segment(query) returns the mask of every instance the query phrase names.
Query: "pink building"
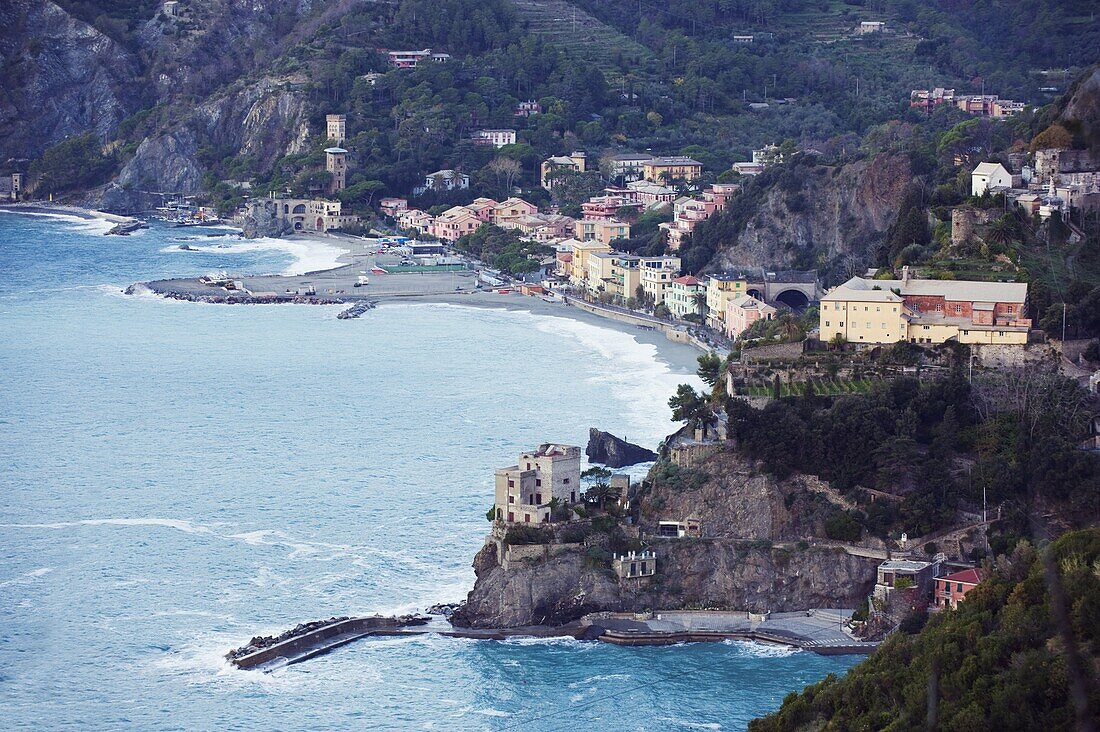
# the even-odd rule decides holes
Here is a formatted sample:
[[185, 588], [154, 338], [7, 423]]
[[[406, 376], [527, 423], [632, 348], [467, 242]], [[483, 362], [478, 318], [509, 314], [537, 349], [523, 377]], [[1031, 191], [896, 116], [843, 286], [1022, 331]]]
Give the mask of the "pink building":
[[620, 208], [627, 207], [636, 208], [642, 205], [636, 201], [628, 203], [623, 196], [615, 195], [605, 195], [607, 196], [594, 197], [582, 204], [583, 218], [588, 219], [610, 219], [616, 217]]
[[408, 204], [406, 199], [388, 197], [381, 199], [379, 206], [383, 214], [392, 217], [396, 217], [399, 213], [408, 209]]
[[728, 302], [726, 316], [726, 336], [734, 340], [751, 327], [757, 320], [771, 320], [776, 317], [777, 309], [749, 295], [744, 295]]
[[485, 223], [475, 215], [473, 211], [463, 206], [455, 206], [436, 217], [429, 229], [429, 234], [443, 240], [454, 242], [462, 236], [472, 233]]
[[494, 210], [499, 204], [495, 200], [484, 197], [479, 197], [465, 207], [472, 211], [482, 222], [490, 223], [494, 223]]
[[499, 226], [512, 219], [518, 219], [534, 215], [538, 213], [538, 207], [520, 198], [512, 197], [500, 203], [495, 206], [493, 211], [492, 218], [493, 223]]
[[959, 602], [964, 599], [965, 595], [980, 583], [981, 579], [980, 572], [977, 568], [970, 568], [942, 577], [935, 579], [934, 598], [935, 607], [957, 609]]
[[698, 223], [707, 219], [718, 211], [724, 210], [728, 202], [740, 189], [740, 185], [729, 183], [713, 184], [703, 191], [698, 198], [682, 197], [673, 202], [674, 212], [674, 221], [660, 224], [660, 228], [668, 232], [668, 243], [671, 250], [678, 250], [684, 241], [692, 232]]
[[398, 226], [403, 229], [416, 231], [422, 233], [428, 232], [434, 220], [430, 215], [425, 212], [418, 209], [408, 209], [397, 213]]

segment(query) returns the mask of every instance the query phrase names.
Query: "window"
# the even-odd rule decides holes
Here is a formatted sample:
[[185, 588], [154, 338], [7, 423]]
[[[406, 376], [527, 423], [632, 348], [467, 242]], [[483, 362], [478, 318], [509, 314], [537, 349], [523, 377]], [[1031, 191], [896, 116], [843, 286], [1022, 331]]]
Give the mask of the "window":
[[508, 512], [508, 519], [507, 517], [508, 522], [513, 522], [514, 520], [514, 513], [512, 512]]
[[1003, 331], [999, 331], [998, 334], [998, 336], [1003, 337], [1005, 334], [1005, 332]]
[[524, 523], [530, 523], [530, 514], [524, 514]]
[[541, 478], [536, 478], [535, 484], [537, 485], [535, 486], [541, 486], [542, 484]]
[[838, 325], [840, 326], [838, 327], [844, 327], [844, 321], [840, 321]]
[[509, 494], [508, 499], [508, 503], [510, 504], [514, 504], [515, 502], [515, 496]]
[[535, 504], [537, 505], [541, 505], [542, 503], [542, 494], [540, 493], [536, 493], [535, 496]]
[[961, 314], [962, 310], [962, 308], [961, 304], [955, 304], [954, 307], [954, 311], [956, 315]]
[[957, 583], [956, 589], [959, 593], [963, 591], [963, 585], [960, 581], [960, 583]]
[[508, 486], [509, 488], [513, 488], [515, 487], [515, 483], [513, 479], [509, 479], [508, 482]]
[[563, 484], [567, 485], [570, 483], [570, 479], [568, 478], [564, 478], [563, 480]]
[[825, 321], [825, 326], [828, 327], [830, 326], [830, 322], [829, 321]]

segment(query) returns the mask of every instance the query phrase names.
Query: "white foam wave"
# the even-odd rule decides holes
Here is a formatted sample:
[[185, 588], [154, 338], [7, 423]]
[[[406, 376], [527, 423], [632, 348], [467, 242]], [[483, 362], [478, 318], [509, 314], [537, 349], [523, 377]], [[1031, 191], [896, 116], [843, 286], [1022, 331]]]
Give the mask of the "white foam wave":
[[84, 526], [155, 526], [171, 528], [188, 533], [196, 534], [203, 533], [211, 533], [211, 529], [205, 526], [193, 524], [191, 521], [160, 518], [109, 518], [105, 519], [88, 519], [76, 521], [47, 523], [0, 524], [0, 528], [47, 529], [60, 529]]
[[13, 585], [24, 584], [46, 575], [54, 571], [53, 567], [43, 567], [25, 573], [19, 577], [13, 579], [0, 582], [0, 587], [5, 587]]
[[95, 215], [95, 212], [88, 212], [92, 217], [88, 217], [60, 212], [30, 211], [15, 209], [0, 209], [0, 213], [4, 213], [45, 218], [56, 220], [69, 224], [71, 228], [97, 234], [105, 234], [114, 227], [116, 223]]
[[176, 245], [168, 246], [161, 249], [161, 253], [194, 254], [230, 254], [266, 251], [282, 251], [295, 259], [282, 274], [287, 275], [298, 275], [321, 270], [332, 269], [341, 265], [339, 258], [349, 252], [328, 241], [301, 238], [289, 239], [265, 238], [243, 240], [206, 246], [190, 246], [185, 250]]
[[791, 646], [734, 639], [726, 639], [723, 643], [736, 649], [740, 655], [757, 658], [784, 658], [802, 652], [799, 648]]

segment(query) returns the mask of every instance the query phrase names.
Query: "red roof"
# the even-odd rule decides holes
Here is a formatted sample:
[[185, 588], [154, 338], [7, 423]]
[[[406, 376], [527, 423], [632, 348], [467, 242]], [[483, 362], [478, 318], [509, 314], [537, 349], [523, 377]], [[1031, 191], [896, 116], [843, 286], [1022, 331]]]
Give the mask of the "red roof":
[[699, 280], [691, 275], [674, 278], [672, 281], [679, 284], [688, 285], [695, 285], [699, 284]]
[[951, 582], [960, 582], [975, 585], [979, 584], [981, 580], [979, 570], [975, 568], [969, 568], [946, 576], [938, 578], [939, 579]]

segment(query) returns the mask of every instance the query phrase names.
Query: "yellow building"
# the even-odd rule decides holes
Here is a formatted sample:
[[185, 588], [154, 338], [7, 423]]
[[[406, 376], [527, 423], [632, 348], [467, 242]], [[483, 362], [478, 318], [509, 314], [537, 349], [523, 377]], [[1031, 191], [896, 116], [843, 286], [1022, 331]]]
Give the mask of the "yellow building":
[[610, 292], [615, 262], [617, 255], [612, 252], [599, 251], [588, 253], [588, 276], [586, 285], [589, 290], [596, 293]]
[[542, 187], [548, 190], [553, 189], [556, 174], [563, 172], [586, 173], [586, 152], [574, 151], [570, 156], [554, 156], [542, 161], [540, 174], [540, 182]]
[[698, 179], [702, 172], [702, 164], [687, 156], [655, 157], [643, 163], [643, 179], [656, 183], [661, 183], [667, 180], [684, 180], [689, 182]]
[[831, 291], [822, 299], [820, 313], [820, 339], [827, 342], [839, 337], [850, 343], [886, 344], [904, 340], [913, 343], [936, 344], [951, 340], [971, 344], [1027, 344], [1031, 321], [1025, 317], [1027, 284], [947, 280], [911, 279], [905, 267], [901, 280], [872, 280], [856, 277]]
[[707, 325], [713, 328], [725, 332], [725, 327], [727, 310], [729, 302], [747, 294], [748, 281], [743, 277], [735, 275], [723, 275], [719, 274], [710, 276], [706, 283]]
[[608, 291], [625, 301], [636, 296], [637, 291], [641, 284], [641, 275], [640, 266], [641, 258], [635, 255], [616, 254], [612, 266], [611, 279], [609, 283]]
[[575, 240], [570, 243], [572, 258], [569, 275], [570, 283], [583, 287], [588, 278], [589, 268], [589, 255], [596, 252], [611, 252], [610, 246], [597, 241], [581, 241]]

